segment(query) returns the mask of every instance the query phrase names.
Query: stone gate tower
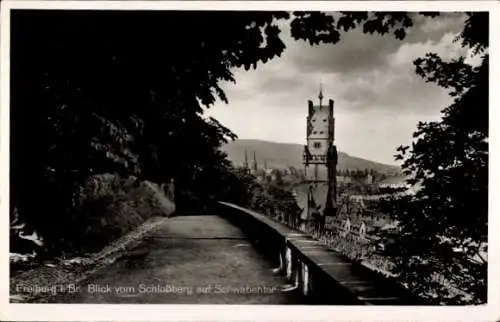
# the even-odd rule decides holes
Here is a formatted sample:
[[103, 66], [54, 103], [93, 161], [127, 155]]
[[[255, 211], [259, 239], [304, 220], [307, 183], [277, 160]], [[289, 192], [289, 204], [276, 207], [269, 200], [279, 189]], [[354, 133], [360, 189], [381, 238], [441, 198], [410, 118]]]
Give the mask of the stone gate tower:
[[314, 105], [310, 99], [308, 103], [307, 128], [307, 143], [304, 147], [303, 160], [305, 168], [305, 175], [308, 186], [308, 191], [306, 211], [302, 219], [305, 225], [312, 224], [321, 229], [325, 228], [325, 218], [335, 216], [337, 208], [336, 169], [338, 159], [336, 147], [334, 143], [335, 122], [334, 113], [334, 101], [330, 99], [327, 105], [323, 105], [323, 94], [321, 88], [318, 96], [320, 105]]

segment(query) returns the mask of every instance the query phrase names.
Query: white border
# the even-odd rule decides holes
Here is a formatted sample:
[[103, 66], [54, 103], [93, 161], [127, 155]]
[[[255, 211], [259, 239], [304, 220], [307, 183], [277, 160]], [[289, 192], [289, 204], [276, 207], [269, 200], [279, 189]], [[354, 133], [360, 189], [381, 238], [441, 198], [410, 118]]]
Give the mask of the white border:
[[[79, 305], [35, 304], [8, 304], [8, 234], [1, 234], [0, 244], [2, 257], [6, 263], [0, 267], [1, 276], [0, 299], [0, 320], [21, 321], [112, 321], [116, 320], [129, 321], [308, 321], [359, 320], [466, 321], [495, 321], [500, 320], [499, 274], [500, 270], [498, 258], [500, 244], [498, 211], [500, 191], [498, 186], [499, 170], [492, 165], [500, 165], [500, 160], [497, 152], [499, 135], [497, 126], [499, 101], [498, 91], [490, 91], [490, 165], [489, 236], [488, 305], [469, 307], [420, 307], [400, 306], [396, 307], [338, 306], [286, 306], [230, 305], [226, 306], [208, 305], [101, 305], [83, 304]], [[316, 10], [332, 11], [343, 10], [429, 11], [490, 11], [490, 58], [491, 74], [490, 88], [498, 88], [493, 75], [500, 75], [500, 66], [498, 62], [500, 25], [499, 2], [492, 1], [325, 1], [183, 1], [2, 1], [1, 16], [1, 59], [0, 98], [1, 102], [0, 145], [1, 179], [0, 212], [2, 216], [0, 229], [8, 232], [9, 168], [9, 34], [10, 23], [9, 10], [13, 8], [54, 9], [67, 9], [176, 10]]]

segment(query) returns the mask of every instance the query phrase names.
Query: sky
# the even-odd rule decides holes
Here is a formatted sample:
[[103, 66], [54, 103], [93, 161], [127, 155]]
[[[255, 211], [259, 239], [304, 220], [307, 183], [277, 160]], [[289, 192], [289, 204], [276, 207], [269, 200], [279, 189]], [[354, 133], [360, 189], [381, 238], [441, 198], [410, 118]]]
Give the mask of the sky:
[[338, 150], [351, 155], [389, 164], [398, 164], [394, 159], [397, 146], [411, 144], [412, 136], [419, 121], [431, 121], [440, 119], [440, 111], [452, 102], [446, 90], [433, 83], [427, 83], [415, 73], [414, 58], [422, 57], [428, 52], [435, 52], [445, 59], [468, 55], [468, 51], [453, 41], [464, 26], [465, 17], [458, 13], [447, 13], [435, 19], [417, 16], [414, 26], [402, 42], [391, 35], [386, 36], [363, 34], [360, 29], [343, 33], [340, 42], [335, 44], [312, 46], [305, 42], [293, 40], [286, 25], [282, 29], [281, 37], [287, 47], [281, 56], [265, 64], [259, 64], [256, 70], [233, 69], [236, 83], [223, 83], [222, 87], [228, 96], [229, 104], [218, 102], [206, 112], [206, 116], [213, 116], [242, 139], [257, 139], [277, 142], [305, 144], [307, 101], [312, 100], [317, 103], [320, 83], [323, 84], [324, 103], [333, 98], [335, 105], [336, 130], [335, 137]]

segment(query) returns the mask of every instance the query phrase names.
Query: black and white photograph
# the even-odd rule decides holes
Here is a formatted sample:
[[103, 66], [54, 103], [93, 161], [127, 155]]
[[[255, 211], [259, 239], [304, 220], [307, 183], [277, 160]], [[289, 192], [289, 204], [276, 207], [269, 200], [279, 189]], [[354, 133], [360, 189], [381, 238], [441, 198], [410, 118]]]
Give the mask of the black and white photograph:
[[8, 302], [19, 310], [32, 304], [79, 304], [252, 305], [257, 312], [262, 305], [279, 308], [350, 307], [484, 307], [491, 304], [491, 251], [492, 185], [489, 155], [490, 135], [490, 56], [492, 5], [427, 10], [421, 6], [349, 7], [264, 5], [265, 1], [241, 9], [213, 1], [211, 6], [166, 7], [167, 1], [154, 1], [144, 8], [117, 1], [104, 5], [99, 1], [58, 2], [41, 1], [35, 6], [15, 2], [3, 5], [2, 39], [2, 81], [2, 95], [2, 134], [2, 158], [8, 162], [1, 202], [8, 215], [9, 228]]

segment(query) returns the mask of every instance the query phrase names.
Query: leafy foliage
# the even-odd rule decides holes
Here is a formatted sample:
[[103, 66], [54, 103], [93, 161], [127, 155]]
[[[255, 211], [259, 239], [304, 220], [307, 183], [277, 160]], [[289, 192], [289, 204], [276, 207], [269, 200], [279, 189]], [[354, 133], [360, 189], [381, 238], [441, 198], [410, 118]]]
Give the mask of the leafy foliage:
[[[181, 210], [185, 206], [203, 204], [222, 188], [221, 178], [230, 164], [217, 149], [221, 144], [235, 138], [234, 134], [215, 120], [203, 118], [203, 106], [210, 106], [217, 98], [228, 101], [219, 85], [219, 81], [234, 81], [230, 68], [255, 66], [258, 61], [266, 61], [281, 53], [285, 47], [278, 37], [279, 30], [271, 21], [288, 14], [247, 12], [237, 16], [227, 12], [202, 13], [178, 12], [31, 11], [13, 11], [12, 16], [12, 44], [11, 183], [12, 209], [17, 208], [22, 219], [52, 242], [59, 242], [70, 232], [62, 229], [67, 223], [79, 219], [68, 215], [74, 208], [78, 189], [90, 175], [102, 173], [117, 173], [123, 176], [132, 175], [158, 182], [168, 182], [174, 177], [179, 193], [175, 194]], [[220, 37], [229, 24], [233, 33], [230, 37]], [[191, 29], [192, 20], [206, 27]]]
[[[430, 285], [435, 285], [435, 272], [445, 277], [452, 286], [472, 295], [474, 304], [486, 302], [486, 285], [487, 263], [483, 256], [487, 246], [488, 186], [488, 55], [483, 53], [479, 66], [468, 66], [463, 58], [445, 62], [434, 53], [415, 61], [416, 72], [428, 82], [434, 82], [450, 91], [450, 95], [455, 97], [454, 102], [442, 111], [442, 119], [437, 122], [420, 122], [414, 135], [415, 141], [411, 147], [400, 147], [398, 159], [404, 160], [403, 169], [411, 178], [408, 183], [421, 185], [421, 189], [414, 195], [393, 200], [386, 205], [391, 213], [401, 221], [402, 233], [392, 252], [398, 264], [398, 273], [407, 279], [412, 288], [431, 297]], [[484, 52], [487, 47], [488, 15], [483, 13], [470, 13], [460, 39], [476, 53]], [[459, 293], [449, 298], [448, 302], [461, 303], [472, 301]], [[450, 294], [438, 294], [443, 297]]]
[[[237, 168], [232, 170], [232, 178], [236, 184], [231, 185], [231, 189], [227, 189], [227, 193], [224, 200], [252, 209], [259, 212], [268, 214], [278, 220], [285, 221], [291, 218], [298, 218], [300, 211], [294, 196], [290, 191], [289, 186], [282, 181], [280, 182], [277, 177], [273, 182], [264, 181], [259, 182], [256, 177], [251, 174], [245, 168]], [[283, 217], [288, 216], [288, 218]]]

